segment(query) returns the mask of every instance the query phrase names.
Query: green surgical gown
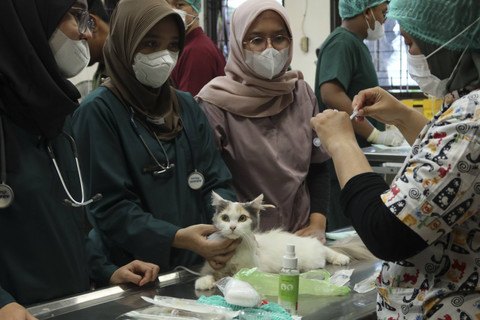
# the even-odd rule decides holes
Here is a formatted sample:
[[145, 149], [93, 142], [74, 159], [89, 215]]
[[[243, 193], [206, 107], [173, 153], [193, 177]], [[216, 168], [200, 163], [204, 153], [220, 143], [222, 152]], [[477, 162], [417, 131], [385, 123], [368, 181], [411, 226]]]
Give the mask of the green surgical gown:
[[[132, 114], [107, 87], [100, 87], [85, 98], [74, 114], [74, 134], [78, 142], [80, 156], [85, 168], [88, 192], [92, 194], [101, 193], [104, 198], [88, 207], [89, 218], [98, 231], [90, 234], [91, 238], [102, 245], [107, 255], [117, 264], [122, 264], [134, 259], [139, 259], [159, 265], [162, 272], [170, 270], [178, 265], [188, 266], [201, 262], [202, 258], [190, 251], [176, 249], [171, 246], [176, 232], [181, 228], [196, 224], [211, 223], [213, 212], [211, 205], [211, 191], [214, 190], [225, 198], [234, 200], [235, 196], [231, 182], [231, 175], [216, 149], [207, 119], [190, 94], [177, 91], [181, 109], [181, 117], [185, 128], [172, 141], [161, 141], [171, 162], [175, 164], [174, 168], [158, 176], [143, 172], [142, 169], [155, 163], [133, 128], [130, 119]], [[165, 162], [165, 156], [158, 142], [137, 119], [135, 122], [141, 135], [152, 152], [161, 164]], [[205, 183], [200, 190], [192, 190], [187, 183], [188, 176], [196, 169], [205, 176]]]

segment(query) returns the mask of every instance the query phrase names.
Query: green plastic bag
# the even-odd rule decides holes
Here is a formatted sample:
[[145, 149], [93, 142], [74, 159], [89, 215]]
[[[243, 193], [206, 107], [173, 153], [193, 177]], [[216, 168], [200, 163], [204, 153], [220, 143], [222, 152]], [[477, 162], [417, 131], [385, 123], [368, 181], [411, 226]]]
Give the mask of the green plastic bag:
[[[338, 286], [329, 282], [330, 275], [327, 270], [321, 270], [312, 270], [308, 272], [300, 274], [299, 290], [299, 294], [305, 294], [322, 296], [343, 295], [350, 293], [350, 288], [343, 286]], [[258, 271], [257, 268], [247, 269], [248, 268], [243, 268], [232, 277], [249, 283], [262, 296], [278, 296], [278, 291], [279, 275], [275, 274]]]

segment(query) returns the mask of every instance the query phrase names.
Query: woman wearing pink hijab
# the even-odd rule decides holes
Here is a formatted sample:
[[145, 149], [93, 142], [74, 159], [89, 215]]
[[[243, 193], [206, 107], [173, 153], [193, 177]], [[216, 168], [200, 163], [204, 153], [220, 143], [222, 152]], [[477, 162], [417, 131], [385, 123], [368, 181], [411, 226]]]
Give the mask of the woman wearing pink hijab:
[[305, 236], [314, 236], [325, 243], [326, 213], [329, 196], [328, 172], [325, 161], [330, 157], [324, 149], [313, 146], [314, 134], [309, 124], [310, 118], [318, 112], [318, 106], [313, 91], [305, 81], [300, 71], [287, 71], [292, 59], [292, 34], [285, 9], [276, 1], [248, 0], [236, 9], [231, 19], [230, 40], [230, 54], [225, 68], [226, 76], [214, 78], [197, 94], [197, 100], [209, 119], [217, 145], [233, 176], [234, 185], [239, 201], [250, 201], [263, 192], [266, 203], [275, 205], [275, 209], [268, 209], [262, 214], [260, 230], [280, 228]]

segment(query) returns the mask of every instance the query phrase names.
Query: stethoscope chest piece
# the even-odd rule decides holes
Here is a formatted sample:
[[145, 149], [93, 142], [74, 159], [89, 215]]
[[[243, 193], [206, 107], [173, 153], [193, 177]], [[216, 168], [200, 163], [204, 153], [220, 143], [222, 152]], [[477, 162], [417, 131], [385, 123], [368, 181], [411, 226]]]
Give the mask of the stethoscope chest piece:
[[204, 176], [199, 172], [196, 169], [195, 171], [191, 173], [188, 177], [188, 185], [191, 189], [196, 190], [200, 189], [204, 184], [205, 180]]
[[14, 193], [11, 187], [4, 183], [0, 183], [0, 209], [3, 209], [9, 207], [13, 201], [14, 195]]

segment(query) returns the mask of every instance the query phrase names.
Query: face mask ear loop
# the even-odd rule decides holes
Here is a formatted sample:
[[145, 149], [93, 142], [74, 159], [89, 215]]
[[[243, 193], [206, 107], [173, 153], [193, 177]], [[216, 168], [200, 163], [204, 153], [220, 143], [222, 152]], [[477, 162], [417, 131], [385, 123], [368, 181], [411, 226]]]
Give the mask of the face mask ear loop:
[[[479, 21], [480, 21], [480, 17], [468, 26], [462, 31], [454, 37], [438, 48], [431, 53], [427, 56], [426, 57], [427, 60], [429, 58], [444, 47], [449, 44], [465, 32], [469, 29]], [[473, 42], [473, 39], [472, 40]]]

